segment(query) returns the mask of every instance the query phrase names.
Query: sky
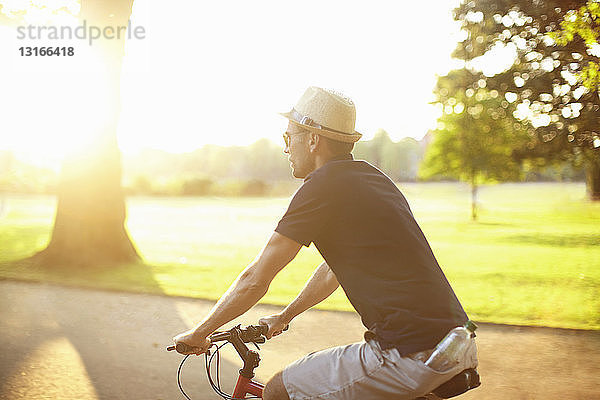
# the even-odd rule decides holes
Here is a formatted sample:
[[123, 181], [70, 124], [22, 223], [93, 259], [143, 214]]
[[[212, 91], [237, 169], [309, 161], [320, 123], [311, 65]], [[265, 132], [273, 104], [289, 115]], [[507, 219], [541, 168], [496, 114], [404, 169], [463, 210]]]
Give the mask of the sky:
[[[357, 108], [356, 128], [368, 141], [378, 129], [385, 129], [395, 141], [405, 137], [422, 138], [435, 124], [440, 112], [431, 102], [437, 75], [442, 75], [461, 64], [449, 57], [461, 34], [450, 13], [457, 4], [456, 0], [440, 0], [435, 2], [365, 1], [211, 1], [173, 0], [168, 3], [148, 0], [135, 0], [131, 23], [144, 29], [144, 38], [127, 40], [121, 86], [121, 113], [118, 134], [119, 146], [124, 153], [134, 153], [144, 148], [162, 149], [173, 152], [189, 152], [208, 143], [226, 145], [247, 145], [263, 137], [279, 143], [287, 122], [278, 113], [290, 110], [306, 88], [313, 85], [337, 90], [352, 98]], [[86, 133], [48, 128], [51, 121], [59, 121], [62, 78], [53, 83], [41, 82], [35, 69], [49, 67], [41, 61], [17, 56], [17, 49], [25, 43], [15, 39], [15, 28], [1, 27], [0, 32], [0, 57], [10, 61], [0, 66], [0, 73], [9, 77], [0, 88], [0, 106], [5, 111], [0, 119], [0, 150], [9, 148], [24, 158], [41, 162], [58, 162], [76, 139]], [[74, 109], [70, 115], [74, 118], [85, 114]], [[69, 59], [57, 60], [68, 70]], [[86, 52], [79, 43], [77, 52]], [[29, 41], [30, 47], [42, 42]], [[0, 0], [5, 5], [12, 1]]]

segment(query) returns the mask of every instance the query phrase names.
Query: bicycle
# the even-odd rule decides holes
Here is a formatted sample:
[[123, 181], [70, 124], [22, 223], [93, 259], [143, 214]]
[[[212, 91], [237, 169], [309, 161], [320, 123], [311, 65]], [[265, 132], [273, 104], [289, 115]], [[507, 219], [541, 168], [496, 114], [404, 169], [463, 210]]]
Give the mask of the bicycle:
[[[205, 361], [208, 380], [213, 390], [222, 398], [228, 400], [262, 399], [264, 385], [254, 380], [254, 369], [259, 366], [260, 358], [258, 352], [248, 349], [246, 343], [252, 343], [259, 349], [258, 345], [266, 342], [267, 325], [250, 325], [244, 328], [238, 325], [229, 330], [221, 332], [216, 332], [209, 336], [212, 345], [205, 354]], [[466, 369], [435, 389], [428, 395], [413, 400], [426, 400], [445, 399], [457, 396], [481, 385], [479, 375], [475, 369]], [[220, 348], [231, 343], [243, 362], [243, 366], [239, 371], [239, 375], [233, 393], [230, 395], [222, 391], [220, 384], [219, 369], [220, 358], [219, 354]], [[178, 343], [177, 347], [173, 346], [167, 347], [167, 351], [176, 350], [180, 353], [193, 352], [193, 348], [183, 343]], [[179, 367], [177, 377], [179, 389], [187, 400], [192, 400], [185, 392], [181, 384], [181, 370], [189, 355], [185, 356]], [[212, 377], [210, 368], [215, 356], [217, 360], [216, 373], [216, 384]], [[209, 351], [213, 346], [217, 347], [214, 352]], [[220, 345], [215, 344], [223, 341], [227, 342]]]

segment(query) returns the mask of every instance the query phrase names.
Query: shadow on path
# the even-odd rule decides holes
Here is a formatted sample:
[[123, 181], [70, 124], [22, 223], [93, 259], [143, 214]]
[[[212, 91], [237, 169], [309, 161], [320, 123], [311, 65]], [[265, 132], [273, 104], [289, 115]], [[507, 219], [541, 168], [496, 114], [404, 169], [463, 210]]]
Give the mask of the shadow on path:
[[[98, 291], [14, 281], [0, 281], [0, 392], [0, 398], [7, 400], [39, 398], [74, 399], [174, 399], [183, 398], [177, 386], [176, 374], [182, 356], [165, 350], [173, 335], [188, 328], [173, 301], [156, 301], [157, 296]], [[206, 380], [203, 357], [189, 360], [183, 376], [184, 386], [193, 399], [215, 399], [214, 395]], [[231, 385], [238, 367], [222, 359], [221, 366], [224, 384]]]

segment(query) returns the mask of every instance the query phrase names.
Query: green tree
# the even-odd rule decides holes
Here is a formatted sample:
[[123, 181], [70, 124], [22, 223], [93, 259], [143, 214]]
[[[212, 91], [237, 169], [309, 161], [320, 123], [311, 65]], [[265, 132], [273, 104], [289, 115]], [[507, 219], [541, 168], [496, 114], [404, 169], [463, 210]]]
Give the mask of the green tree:
[[582, 66], [581, 71], [577, 76], [587, 89], [597, 91], [600, 85], [600, 66], [598, 62], [600, 54], [600, 47], [598, 44], [598, 39], [600, 35], [600, 0], [588, 0], [586, 5], [576, 10], [568, 10], [564, 18], [560, 23], [560, 29], [550, 33], [550, 37], [556, 41], [560, 46], [565, 46], [574, 41], [577, 36], [583, 40], [587, 47], [587, 52], [581, 55], [581, 62]]
[[[573, 35], [571, 40], [567, 42], [552, 39], [553, 32], [559, 32], [566, 16], [568, 24], [570, 16], [587, 4], [584, 0], [475, 0], [463, 2], [455, 11], [455, 19], [461, 23], [465, 39], [459, 42], [453, 56], [465, 61], [465, 69], [471, 72], [471, 80], [462, 83], [464, 90], [485, 86], [489, 90], [495, 90], [508, 101], [515, 104], [514, 118], [526, 124], [530, 136], [525, 147], [516, 147], [514, 155], [519, 158], [551, 163], [564, 160], [576, 165], [585, 164], [588, 180], [588, 192], [591, 199], [600, 200], [600, 139], [598, 131], [600, 124], [600, 99], [597, 88], [586, 86], [580, 77], [590, 76], [585, 68], [590, 65], [589, 44], [579, 35]], [[505, 64], [498, 66], [499, 58], [492, 59], [493, 54], [505, 54]]]
[[514, 146], [525, 141], [526, 133], [520, 124], [514, 124], [509, 115], [511, 108], [508, 102], [501, 98], [497, 91], [483, 88], [462, 90], [460, 82], [471, 79], [469, 71], [458, 70], [439, 78], [435, 91], [438, 103], [443, 107], [444, 113], [438, 121], [438, 128], [434, 131], [433, 141], [428, 148], [420, 172], [421, 177], [425, 179], [436, 177], [454, 178], [469, 183], [471, 187], [471, 218], [477, 220], [477, 194], [478, 186], [485, 183], [518, 179], [520, 174], [520, 165], [512, 156]]

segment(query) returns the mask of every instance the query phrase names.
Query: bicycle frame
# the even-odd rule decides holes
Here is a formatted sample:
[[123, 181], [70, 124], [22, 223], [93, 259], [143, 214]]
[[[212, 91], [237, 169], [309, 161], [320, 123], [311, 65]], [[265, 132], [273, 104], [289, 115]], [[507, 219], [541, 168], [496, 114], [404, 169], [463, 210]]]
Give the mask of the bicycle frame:
[[262, 398], [263, 391], [264, 385], [258, 382], [253, 381], [253, 380], [243, 376], [240, 373], [233, 393], [233, 397], [237, 399], [242, 399], [246, 398], [247, 393], [248, 394]]

